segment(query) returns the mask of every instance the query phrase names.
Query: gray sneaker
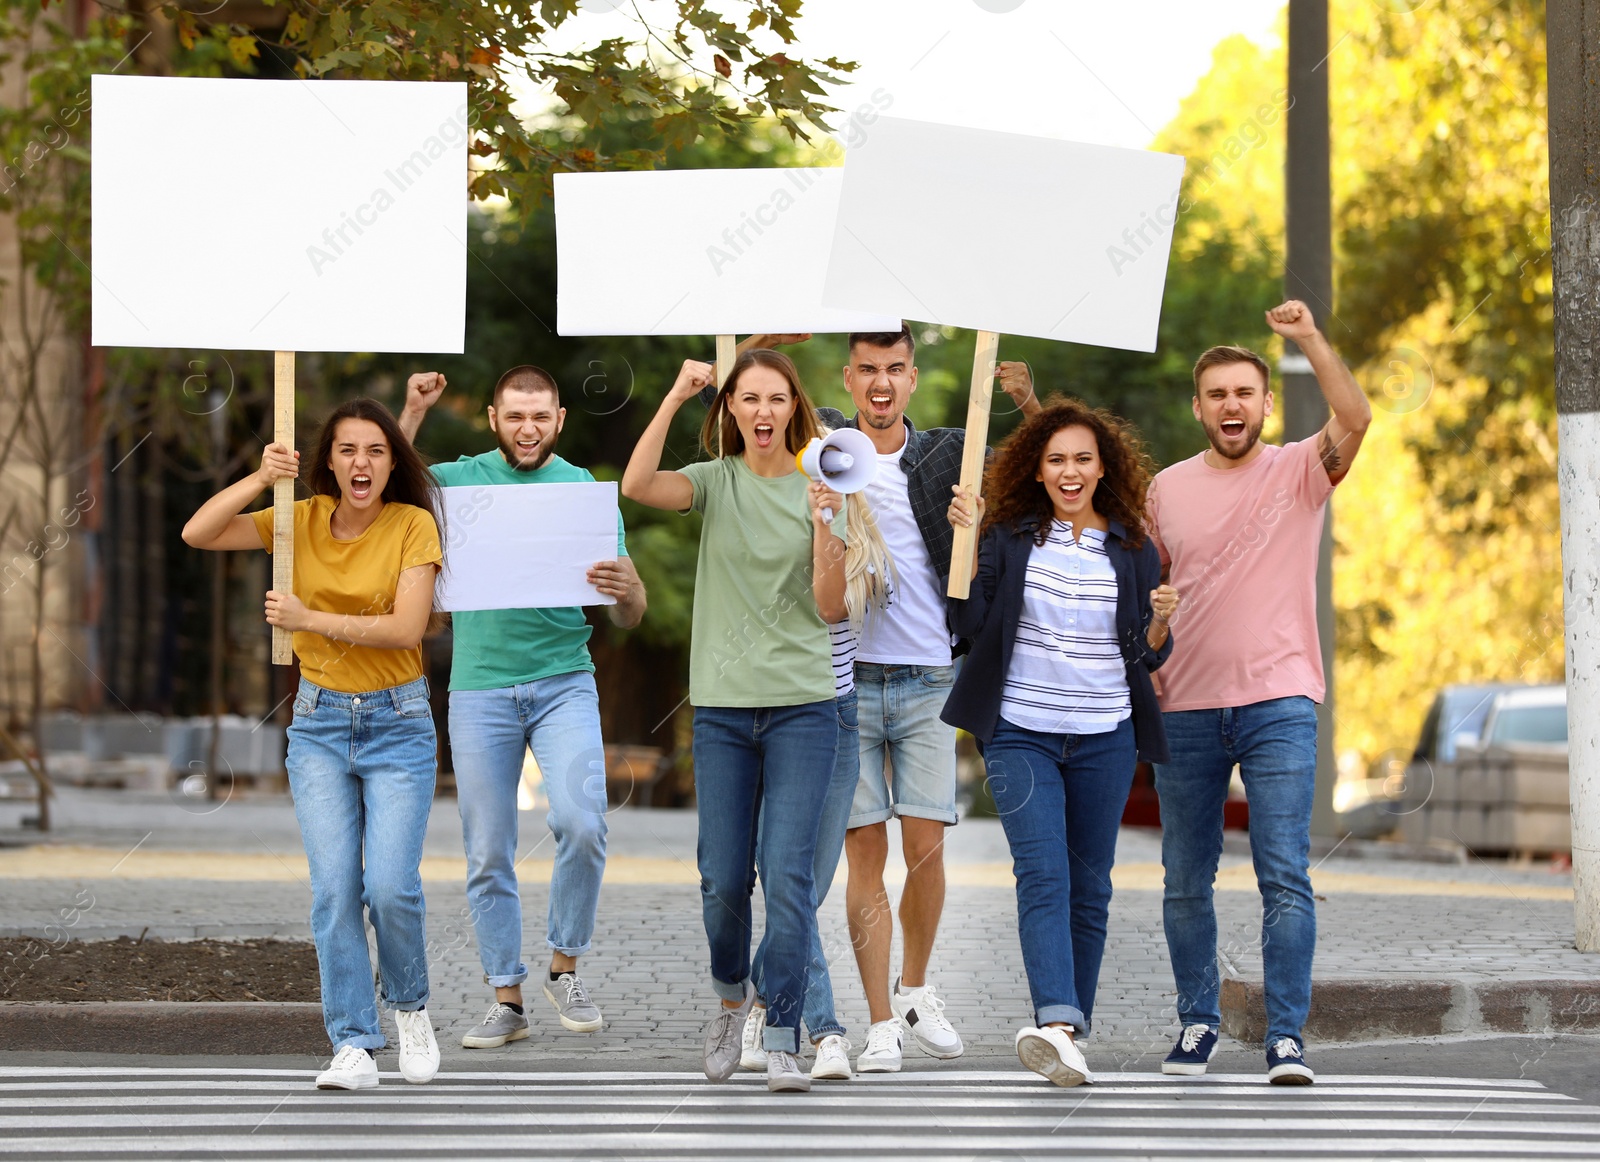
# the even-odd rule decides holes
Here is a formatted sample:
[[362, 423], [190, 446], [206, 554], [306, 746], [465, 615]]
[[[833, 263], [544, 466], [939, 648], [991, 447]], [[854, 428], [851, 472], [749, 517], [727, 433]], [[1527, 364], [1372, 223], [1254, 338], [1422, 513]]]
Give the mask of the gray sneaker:
[[527, 1038], [529, 1031], [529, 1023], [526, 1017], [503, 1003], [497, 1002], [492, 1005], [482, 1023], [464, 1036], [462, 1042], [463, 1048], [490, 1048], [503, 1046], [506, 1042]]
[[725, 1081], [733, 1074], [741, 1059], [743, 1027], [755, 997], [753, 985], [746, 981], [744, 1001], [735, 1009], [720, 1005], [718, 1013], [706, 1027], [704, 1041], [704, 1072], [711, 1081]]
[[811, 1087], [811, 1078], [801, 1067], [795, 1055], [785, 1051], [769, 1050], [767, 1054], [768, 1086], [769, 1092], [809, 1092]]
[[575, 973], [568, 972], [560, 974], [554, 983], [546, 979], [543, 984], [544, 995], [557, 1010], [561, 1024], [570, 1031], [587, 1033], [599, 1030], [604, 1025], [601, 1013], [591, 1000], [581, 979]]

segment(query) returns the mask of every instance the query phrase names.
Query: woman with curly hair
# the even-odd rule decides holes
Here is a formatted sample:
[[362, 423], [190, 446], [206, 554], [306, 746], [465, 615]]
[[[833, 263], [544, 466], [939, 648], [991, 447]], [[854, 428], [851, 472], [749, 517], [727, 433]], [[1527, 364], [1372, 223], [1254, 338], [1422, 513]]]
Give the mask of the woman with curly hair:
[[1021, 1063], [1060, 1086], [1089, 1081], [1090, 1071], [1074, 1036], [1087, 1033], [1105, 941], [1116, 838], [1137, 760], [1166, 761], [1165, 737], [1151, 677], [1173, 648], [1168, 624], [1178, 604], [1178, 592], [1161, 583], [1158, 552], [1146, 534], [1142, 510], [1153, 467], [1135, 430], [1109, 413], [1059, 396], [1026, 421], [998, 450], [984, 483], [993, 508], [958, 485], [947, 516], [959, 528], [983, 519], [970, 598], [952, 601], [952, 630], [973, 643], [942, 717], [977, 737], [1014, 862], [1020, 938], [1036, 1023], [1019, 1031], [1015, 1042]]

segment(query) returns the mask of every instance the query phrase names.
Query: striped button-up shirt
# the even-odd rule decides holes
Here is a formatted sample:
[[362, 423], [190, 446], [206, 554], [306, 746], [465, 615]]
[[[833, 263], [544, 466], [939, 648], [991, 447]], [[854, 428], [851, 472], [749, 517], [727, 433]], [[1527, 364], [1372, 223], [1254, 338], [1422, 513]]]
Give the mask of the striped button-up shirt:
[[1075, 541], [1071, 524], [1053, 520], [1045, 544], [1033, 546], [1028, 562], [1022, 606], [999, 713], [1009, 722], [1036, 731], [1057, 734], [1092, 734], [1108, 732], [1131, 714], [1131, 699], [1116, 627], [1117, 581], [1105, 548], [1105, 533], [1086, 528]]

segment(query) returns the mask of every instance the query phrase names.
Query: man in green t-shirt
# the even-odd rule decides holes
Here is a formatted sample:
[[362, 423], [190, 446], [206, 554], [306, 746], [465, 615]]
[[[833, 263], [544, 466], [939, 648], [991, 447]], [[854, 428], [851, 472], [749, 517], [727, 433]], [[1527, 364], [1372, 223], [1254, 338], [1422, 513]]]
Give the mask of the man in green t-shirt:
[[[485, 975], [497, 998], [482, 1023], [462, 1038], [464, 1048], [496, 1047], [529, 1035], [521, 987], [529, 972], [521, 959], [522, 918], [516, 873], [518, 833], [517, 793], [526, 752], [530, 747], [541, 772], [556, 847], [549, 902], [547, 938], [552, 958], [543, 989], [566, 1029], [595, 1032], [604, 1022], [577, 972], [578, 958], [590, 948], [606, 854], [606, 783], [598, 699], [587, 642], [592, 632], [581, 607], [460, 611], [453, 615], [454, 646], [449, 697], [449, 729], [468, 866], [468, 899]], [[589, 482], [594, 476], [554, 454], [566, 414], [554, 379], [540, 368], [522, 364], [501, 375], [486, 414], [499, 449], [431, 468], [442, 486]], [[628, 629], [640, 623], [646, 607], [645, 590], [627, 554], [619, 513], [617, 559], [592, 565], [587, 580], [617, 603], [607, 608], [612, 624]], [[399, 426], [413, 441], [423, 418], [447, 385], [442, 374], [412, 374]]]

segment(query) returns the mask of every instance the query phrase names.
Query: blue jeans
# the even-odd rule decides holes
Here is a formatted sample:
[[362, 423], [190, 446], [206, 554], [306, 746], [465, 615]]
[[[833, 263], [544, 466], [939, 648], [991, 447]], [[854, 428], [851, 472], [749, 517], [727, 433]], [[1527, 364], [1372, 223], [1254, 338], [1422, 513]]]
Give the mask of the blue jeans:
[[817, 939], [814, 865], [822, 813], [833, 771], [840, 719], [833, 699], [821, 702], [772, 708], [695, 708], [693, 748], [699, 829], [698, 854], [704, 919], [714, 988], [723, 1000], [742, 1000], [751, 975], [752, 897], [756, 876], [756, 853], [762, 852], [767, 938], [765, 965], [768, 1003], [764, 1047], [797, 1053], [811, 951]]
[[1282, 1036], [1299, 1038], [1309, 1009], [1316, 923], [1309, 871], [1309, 835], [1316, 763], [1316, 716], [1313, 702], [1304, 696], [1275, 699], [1233, 708], [1170, 712], [1163, 715], [1172, 760], [1155, 768], [1163, 827], [1164, 927], [1178, 995], [1178, 1013], [1183, 1024], [1220, 1025], [1216, 918], [1212, 891], [1223, 843], [1223, 807], [1233, 766], [1238, 763], [1249, 804], [1252, 859], [1264, 907], [1261, 938], [1268, 1045]]
[[[836, 699], [839, 727], [832, 777], [825, 798], [815, 854], [813, 875], [819, 912], [833, 881], [842, 852], [860, 767], [857, 695], [854, 690]], [[820, 927], [814, 924], [810, 963], [802, 1015], [807, 1032], [814, 1044], [830, 1034], [844, 1035], [846, 1031], [837, 1018], [827, 958], [820, 942]], [[767, 996], [764, 968], [771, 932], [770, 925], [764, 932], [754, 958], [753, 976], [758, 997]], [[766, 877], [765, 860], [758, 846], [757, 861], [762, 877]]]
[[1092, 1010], [1106, 940], [1112, 869], [1120, 822], [1132, 784], [1137, 754], [1131, 717], [1106, 733], [1083, 735], [1048, 734], [1017, 726], [1001, 717], [985, 751], [986, 775], [1013, 857], [1020, 940], [1037, 1026], [1066, 1021], [1086, 1035], [1091, 1029]]
[[522, 960], [522, 913], [516, 873], [518, 837], [517, 793], [526, 750], [531, 747], [541, 773], [555, 849], [547, 918], [548, 948], [574, 958], [590, 950], [606, 856], [606, 782], [597, 690], [591, 672], [577, 671], [507, 688], [451, 692], [449, 726], [467, 863], [467, 895], [487, 983], [495, 988], [519, 985], [529, 972]]
[[335, 1051], [347, 1045], [376, 1049], [385, 1045], [373, 989], [373, 974], [363, 919], [363, 906], [375, 932], [384, 1003], [395, 1010], [424, 1008], [429, 994], [424, 901], [419, 869], [425, 831], [435, 787], [437, 745], [425, 678], [397, 687], [355, 695], [331, 691], [301, 679], [287, 736], [287, 772], [311, 875], [311, 922], [318, 959], [325, 1026]]

